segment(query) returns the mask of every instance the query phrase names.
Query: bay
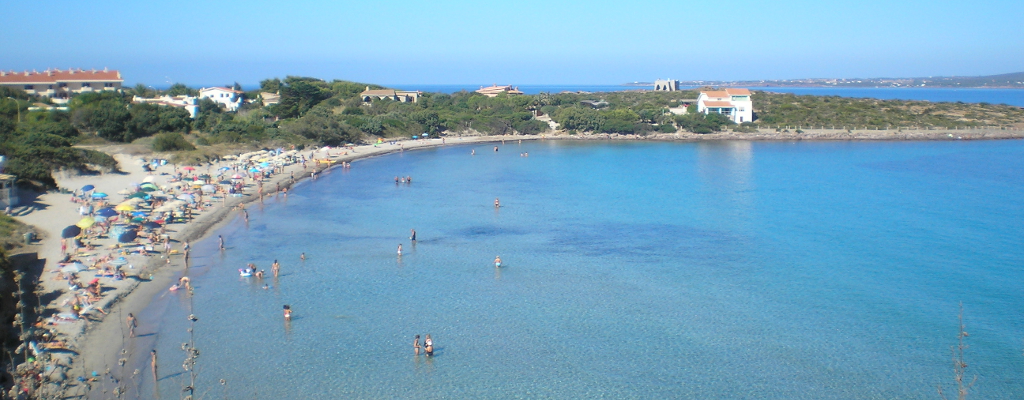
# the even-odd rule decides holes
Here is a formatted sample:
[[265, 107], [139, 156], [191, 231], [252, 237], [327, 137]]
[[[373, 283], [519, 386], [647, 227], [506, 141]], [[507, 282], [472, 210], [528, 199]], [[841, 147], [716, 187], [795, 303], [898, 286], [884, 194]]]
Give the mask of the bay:
[[[956, 343], [958, 304], [963, 302], [968, 337], [968, 374], [980, 377], [971, 394], [983, 398], [1014, 398], [1023, 396], [1021, 342], [1024, 337], [1023, 242], [1024, 141], [866, 142], [581, 143], [565, 141], [511, 142], [501, 145], [450, 146], [357, 161], [350, 170], [335, 170], [249, 211], [250, 223], [237, 219], [213, 234], [227, 237], [228, 251], [219, 253], [215, 239], [197, 243], [191, 276], [197, 292], [191, 303], [178, 292], [161, 296], [140, 319], [152, 322], [163, 372], [158, 390], [165, 398], [177, 397], [183, 381], [180, 344], [188, 340], [186, 315], [199, 316], [194, 336], [201, 351], [199, 387], [214, 397], [302, 398], [934, 398], [936, 385], [953, 383], [949, 348]], [[251, 261], [266, 270], [275, 259], [282, 261], [281, 278], [239, 278], [237, 270]], [[431, 334], [438, 352], [432, 358], [412, 354], [414, 334]], [[290, 324], [281, 317], [284, 303], [296, 309]], [[393, 177], [409, 175], [414, 183], [395, 185]], [[491, 262], [497, 254], [507, 266], [496, 270]], [[409, 229], [417, 229], [418, 243], [408, 241]], [[155, 389], [144, 379], [145, 393]]]

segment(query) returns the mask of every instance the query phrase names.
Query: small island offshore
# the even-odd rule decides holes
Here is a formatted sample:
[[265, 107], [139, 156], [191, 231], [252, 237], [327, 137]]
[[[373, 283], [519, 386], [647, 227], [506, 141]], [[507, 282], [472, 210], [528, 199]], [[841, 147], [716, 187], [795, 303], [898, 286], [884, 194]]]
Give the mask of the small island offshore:
[[[0, 71], [0, 148], [5, 215], [0, 216], [0, 243], [11, 259], [0, 253], [3, 287], [0, 315], [18, 329], [3, 332], [17, 385], [42, 397], [124, 387], [124, 381], [105, 381], [109, 374], [87, 378], [89, 389], [67, 384], [66, 379], [118, 363], [118, 344], [89, 342], [83, 320], [100, 322], [91, 335], [113, 335], [126, 323], [134, 330], [135, 316], [106, 315], [119, 300], [151, 297], [168, 286], [191, 291], [189, 280], [169, 282], [170, 276], [186, 267], [190, 245], [226, 219], [243, 211], [247, 203], [287, 194], [292, 184], [360, 158], [432, 146], [529, 139], [706, 141], [743, 140], [948, 140], [1024, 138], [1024, 108], [986, 103], [939, 102], [803, 95], [749, 89], [769, 85], [658, 81], [654, 90], [636, 90], [526, 94], [514, 86], [497, 85], [447, 94], [395, 89], [372, 84], [294, 76], [262, 80], [258, 89], [246, 90], [239, 84], [199, 88], [176, 83], [161, 91], [141, 83], [127, 88], [118, 70]], [[41, 346], [63, 360], [40, 381], [33, 365]], [[105, 220], [120, 217], [149, 228], [115, 234], [103, 230]], [[79, 272], [97, 273], [97, 280], [80, 282], [73, 278]], [[147, 300], [142, 301], [124, 305], [126, 310], [140, 311]], [[202, 194], [221, 199], [203, 208]], [[80, 303], [77, 293], [84, 288], [89, 292]], [[179, 222], [169, 234], [162, 228]], [[698, 89], [679, 89], [693, 83]]]

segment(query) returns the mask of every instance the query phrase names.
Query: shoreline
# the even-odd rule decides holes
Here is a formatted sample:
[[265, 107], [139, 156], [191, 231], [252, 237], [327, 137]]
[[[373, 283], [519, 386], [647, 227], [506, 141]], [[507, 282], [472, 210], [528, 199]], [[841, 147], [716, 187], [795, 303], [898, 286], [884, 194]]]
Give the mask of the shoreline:
[[[619, 135], [601, 134], [561, 135], [477, 136], [447, 137], [444, 143], [439, 138], [401, 141], [391, 144], [357, 146], [341, 154], [328, 155], [335, 162], [350, 162], [404, 151], [440, 147], [502, 142], [510, 140], [585, 140], [670, 141], [698, 142], [703, 141], [773, 141], [819, 140], [824, 141], [849, 140], [908, 141], [931, 140], [958, 140], [947, 136], [953, 132], [960, 133], [965, 140], [1024, 139], [1024, 130], [997, 130], [917, 131], [902, 137], [887, 131], [870, 131], [871, 135], [860, 135], [858, 131], [838, 133], [832, 130], [817, 131], [809, 130], [801, 134], [780, 134], [775, 132], [698, 134]], [[129, 355], [138, 354], [138, 358], [127, 362], [131, 366], [148, 359], [148, 348], [138, 349], [137, 340], [112, 341], [118, 336], [124, 337], [122, 321], [127, 313], [139, 314], [153, 303], [188, 268], [178, 259], [166, 266], [162, 258], [149, 258], [135, 274], [146, 278], [120, 287], [109, 299], [104, 298], [109, 314], [96, 323], [86, 322], [78, 331], [64, 332], [79, 354], [62, 359], [67, 365], [67, 380], [87, 375], [92, 371], [106, 371], [116, 365], [123, 348]], [[231, 199], [185, 224], [173, 226], [172, 238], [179, 241], [199, 242], [204, 240], [236, 218], [239, 205], [249, 204], [260, 199], [256, 194], [249, 194], [244, 197]], [[264, 182], [268, 185], [281, 184], [282, 189], [289, 188], [309, 178], [309, 174], [300, 174], [293, 181], [287, 173], [302, 169], [300, 165], [293, 164]], [[66, 390], [86, 396], [89, 392], [87, 386], [73, 382]], [[338, 164], [313, 167], [320, 172], [338, 167]], [[55, 299], [45, 306], [49, 308], [59, 307]], [[50, 239], [58, 236], [60, 232], [47, 232]], [[325, 150], [316, 150], [318, 158], [322, 158]], [[221, 162], [209, 168], [215, 168], [226, 163]], [[45, 279], [40, 273], [40, 287]], [[48, 257], [38, 257], [49, 262]], [[48, 210], [36, 212], [45, 214]]]
[[[125, 365], [134, 365], [148, 359], [148, 348], [138, 348], [139, 339], [126, 340], [123, 321], [128, 313], [139, 315], [188, 269], [178, 256], [169, 264], [157, 257], [146, 259], [130, 278], [125, 280], [100, 301], [109, 313], [95, 321], [84, 318], [85, 323], [53, 327], [66, 336], [70, 348], [77, 350], [77, 354], [53, 354], [55, 368], [45, 378], [40, 392], [55, 395], [90, 397], [91, 393], [100, 390], [112, 390], [112, 378], [127, 381], [131, 378], [122, 366], [120, 375], [115, 371], [121, 358], [126, 358]], [[515, 137], [483, 136], [446, 138], [443, 144], [441, 138], [399, 141], [392, 144], [354, 146], [352, 150], [342, 149], [319, 149], [314, 151], [318, 160], [329, 159], [331, 164], [315, 164], [303, 174], [301, 164], [290, 165], [263, 182], [271, 200], [277, 195], [268, 189], [279, 183], [282, 189], [289, 188], [310, 178], [309, 172], [315, 170], [319, 173], [338, 167], [342, 163], [407, 151], [453, 145], [462, 145], [500, 142], [504, 140], [535, 140], [543, 137], [532, 135]], [[232, 198], [196, 216], [189, 223], [170, 225], [168, 231], [173, 241], [195, 243], [209, 238], [211, 234], [232, 221], [241, 206], [260, 200], [255, 191], [240, 198]], [[36, 225], [36, 230], [46, 231], [46, 239], [39, 243], [43, 249], [23, 248], [20, 254], [36, 252], [41, 263], [45, 263], [37, 287], [37, 292], [45, 293], [49, 282], [45, 274], [55, 269], [54, 257], [44, 255], [52, 252], [60, 233]], [[98, 382], [91, 385], [75, 381], [79, 377], [89, 377], [93, 371], [100, 373]], [[54, 217], [53, 206], [32, 213], [35, 219]], [[58, 298], [41, 305], [47, 309], [57, 309], [61, 306]], [[67, 200], [71, 195], [50, 192], [43, 195]], [[214, 169], [231, 162], [221, 161], [208, 168]], [[146, 332], [146, 321], [140, 319], [140, 330]], [[102, 175], [87, 177], [92, 181], [100, 181]], [[293, 181], [289, 172], [300, 172]], [[66, 220], [66, 224], [73, 224], [75, 220]], [[103, 371], [110, 371], [110, 377]], [[129, 157], [118, 154], [119, 158]]]

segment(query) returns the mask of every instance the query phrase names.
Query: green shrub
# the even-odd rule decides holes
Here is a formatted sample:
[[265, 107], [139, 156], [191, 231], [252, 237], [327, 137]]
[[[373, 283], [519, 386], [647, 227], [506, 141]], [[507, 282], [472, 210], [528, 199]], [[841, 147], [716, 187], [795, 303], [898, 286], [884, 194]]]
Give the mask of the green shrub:
[[152, 150], [161, 152], [170, 151], [195, 150], [195, 146], [188, 142], [180, 133], [174, 132], [170, 132], [166, 133], [162, 133], [155, 136], [152, 146]]

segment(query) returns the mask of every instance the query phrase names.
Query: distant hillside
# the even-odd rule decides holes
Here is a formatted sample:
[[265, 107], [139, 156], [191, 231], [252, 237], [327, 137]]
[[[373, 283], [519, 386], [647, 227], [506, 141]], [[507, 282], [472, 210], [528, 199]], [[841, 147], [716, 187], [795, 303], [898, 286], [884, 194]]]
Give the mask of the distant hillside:
[[963, 88], [1024, 88], [1024, 72], [1002, 74], [986, 76], [964, 77], [957, 76], [947, 77], [891, 78], [815, 78], [784, 80], [710, 81], [680, 81], [681, 86], [732, 86], [755, 87], [922, 87]]

